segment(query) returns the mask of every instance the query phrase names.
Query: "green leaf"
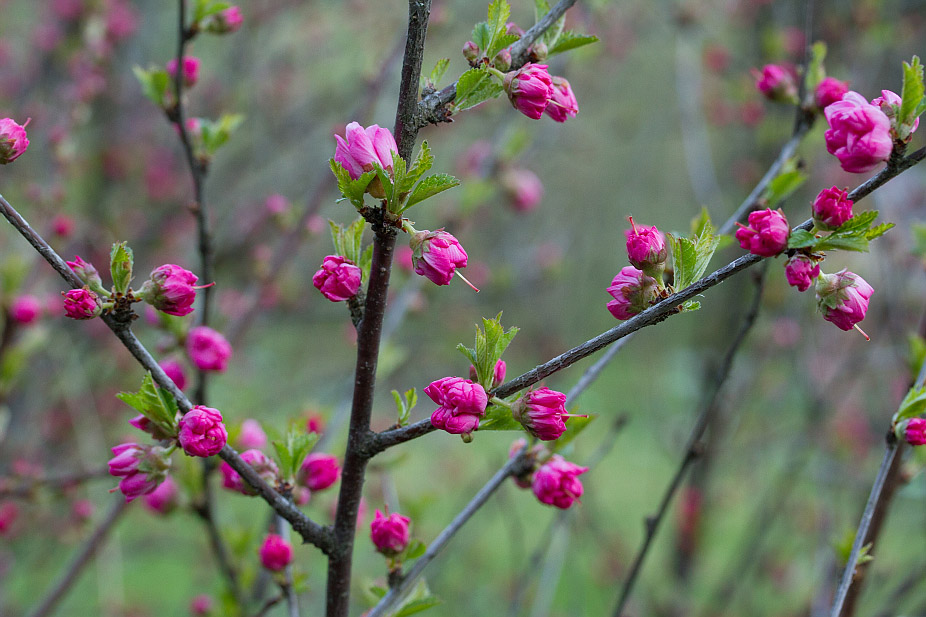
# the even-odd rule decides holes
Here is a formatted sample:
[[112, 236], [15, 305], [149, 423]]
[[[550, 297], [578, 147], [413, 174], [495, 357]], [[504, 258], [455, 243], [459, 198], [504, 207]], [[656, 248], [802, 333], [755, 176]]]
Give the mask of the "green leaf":
[[[562, 33], [565, 21], [565, 14], [560, 19], [543, 33], [540, 38], [541, 42], [547, 45], [548, 49], [553, 47]], [[535, 0], [535, 23], [539, 22], [550, 10], [549, 3], [545, 0]]]
[[[553, 451], [556, 452], [560, 451], [568, 445], [594, 420], [599, 416], [595, 415], [589, 415], [585, 417], [579, 416], [571, 417], [566, 420], [566, 431], [553, 443]], [[573, 409], [570, 413], [574, 413]]]
[[521, 423], [514, 419], [510, 409], [501, 405], [495, 404], [490, 404], [487, 409], [485, 416], [479, 421], [478, 431], [520, 431], [524, 429]]
[[818, 242], [814, 248], [815, 251], [843, 250], [859, 252], [867, 252], [869, 244], [867, 239], [863, 236], [848, 235], [840, 236], [831, 235]]
[[363, 197], [369, 184], [376, 175], [375, 171], [365, 172], [355, 180], [352, 180], [349, 173], [342, 165], [333, 158], [329, 160], [329, 165], [337, 180], [338, 188], [342, 195], [352, 203], [358, 210], [364, 207], [364, 201]]
[[807, 180], [808, 176], [799, 169], [793, 159], [784, 165], [784, 170], [775, 177], [769, 184], [763, 196], [767, 203], [767, 207], [774, 209], [797, 189]]
[[202, 134], [202, 143], [206, 153], [211, 156], [215, 154], [219, 148], [227, 143], [230, 138], [232, 133], [243, 123], [245, 117], [241, 114], [223, 114], [218, 121], [212, 121], [200, 118]]
[[788, 249], [799, 249], [812, 247], [816, 244], [818, 239], [815, 234], [807, 230], [800, 229], [791, 231], [791, 232], [788, 238]]
[[909, 347], [908, 354], [908, 361], [911, 374], [918, 374], [926, 357], [926, 339], [915, 333], [909, 333], [908, 338]]
[[393, 173], [391, 178], [385, 170], [377, 171], [377, 175], [380, 179], [384, 188], [387, 200], [387, 211], [398, 214], [404, 209], [402, 206], [402, 199], [400, 187], [404, 184], [406, 175], [406, 161], [394, 153], [393, 160]]
[[549, 47], [548, 54], [550, 56], [594, 43], [598, 41], [598, 37], [591, 35], [584, 35], [569, 31], [563, 30], [553, 47]]
[[434, 159], [427, 141], [425, 139], [422, 143], [418, 153], [402, 182], [398, 183], [400, 192], [405, 193], [411, 190], [420, 177], [432, 167]]
[[879, 237], [896, 226], [892, 223], [883, 223], [873, 227], [868, 230], [865, 235], [866, 239], [870, 241], [871, 240]]
[[899, 112], [898, 125], [907, 125], [912, 128], [921, 105], [924, 101], [924, 74], [923, 67], [918, 56], [913, 56], [910, 64], [903, 62], [903, 84], [901, 96], [902, 100]]
[[474, 27], [472, 34], [472, 41], [478, 46], [480, 50], [485, 50], [489, 45], [493, 34], [490, 30], [490, 28], [487, 22], [479, 22]]
[[827, 47], [825, 43], [821, 41], [817, 41], [812, 45], [810, 59], [807, 71], [807, 88], [809, 92], [813, 93], [818, 85], [825, 79], [826, 75], [823, 63], [827, 52]]
[[510, 15], [510, 6], [507, 0], [494, 0], [489, 4], [487, 16], [487, 23], [491, 38], [488, 44], [483, 48], [487, 57], [491, 59], [501, 47], [498, 47], [498, 41], [502, 36], [506, 34], [507, 25]]
[[500, 34], [489, 49], [487, 55], [490, 59], [494, 59], [497, 53], [506, 48], [520, 39], [520, 36], [516, 34]]
[[497, 97], [505, 90], [493, 75], [483, 69], [471, 69], [462, 74], [456, 85], [456, 94], [453, 104], [457, 112], [473, 108], [489, 99]]
[[701, 223], [702, 227], [701, 232], [691, 238], [677, 238], [669, 233], [668, 237], [671, 245], [675, 280], [674, 286], [677, 291], [684, 289], [699, 279], [706, 269], [721, 239], [714, 234], [714, 229], [709, 219]]
[[860, 252], [868, 251], [868, 234], [872, 231], [878, 235], [883, 234], [890, 227], [884, 228], [884, 224], [873, 230], [870, 227], [878, 215], [878, 211], [873, 210], [858, 213], [841, 226], [835, 230], [828, 236], [818, 241], [814, 248], [819, 251], [834, 250], [848, 250]]
[[422, 88], [427, 87], [435, 89], [446, 73], [449, 66], [450, 60], [449, 58], [443, 58], [438, 60], [434, 67], [426, 77], [422, 74], [421, 81]]
[[707, 208], [702, 206], [701, 211], [698, 216], [694, 217], [691, 222], [691, 236], [699, 236], [711, 222], [710, 216]]
[[406, 561], [416, 559], [425, 553], [427, 548], [425, 544], [419, 540], [413, 538], [410, 542], [403, 555], [403, 561]]
[[471, 365], [475, 366], [476, 362], [476, 353], [474, 349], [468, 348], [461, 343], [457, 343], [456, 349], [462, 353], [467, 359]]
[[319, 435], [315, 433], [309, 433], [305, 431], [304, 426], [294, 422], [289, 427], [283, 439], [271, 441], [275, 450], [280, 464], [279, 468], [284, 480], [292, 482], [296, 476], [304, 460], [318, 440]]
[[177, 434], [176, 416], [178, 412], [178, 407], [175, 400], [168, 393], [160, 391], [154, 383], [150, 374], [146, 373], [138, 391], [134, 393], [128, 392], [120, 392], [115, 396], [135, 409], [162, 430], [166, 435], [173, 435]]
[[442, 604], [442, 600], [441, 600], [435, 596], [430, 596], [428, 597], [410, 601], [403, 605], [402, 609], [394, 615], [397, 617], [407, 617], [424, 611], [428, 609]]
[[495, 366], [519, 330], [516, 326], [505, 331], [500, 321], [502, 313], [500, 313], [493, 319], [482, 318], [483, 327], [476, 326], [475, 347], [471, 350], [461, 344], [457, 347], [470, 361], [477, 371], [477, 383], [481, 384], [488, 392], [491, 388], [494, 377]]
[[433, 174], [423, 179], [413, 190], [404, 206], [399, 212], [403, 212], [414, 205], [439, 193], [459, 185], [460, 181], [456, 178], [448, 174]]
[[345, 257], [355, 264], [360, 265], [362, 258], [362, 239], [365, 228], [366, 222], [363, 217], [359, 217], [346, 227], [329, 220], [329, 223], [332, 239], [336, 254]]
[[126, 242], [114, 243], [111, 250], [110, 262], [111, 274], [115, 291], [124, 294], [128, 291], [133, 272], [133, 251], [128, 247]]
[[701, 304], [699, 301], [689, 300], [682, 304], [680, 308], [682, 312], [690, 312], [698, 310], [701, 308]]
[[133, 68], [133, 72], [141, 85], [144, 96], [150, 100], [156, 105], [163, 107], [165, 103], [165, 95], [169, 86], [169, 76], [166, 70], [163, 69], [153, 68], [146, 70], [136, 65]]
[[415, 407], [418, 398], [416, 388], [411, 388], [404, 393], [404, 397], [396, 390], [392, 390], [392, 394], [396, 404], [398, 418], [397, 422], [399, 426], [404, 426], [408, 424], [411, 410]]
[[910, 389], [900, 404], [898, 409], [893, 418], [895, 424], [907, 419], [921, 415], [926, 409], [926, 386], [918, 388], [915, 387]]
[[193, 21], [197, 22], [207, 17], [231, 7], [233, 4], [226, 2], [218, 2], [210, 0], [196, 0], [193, 12]]

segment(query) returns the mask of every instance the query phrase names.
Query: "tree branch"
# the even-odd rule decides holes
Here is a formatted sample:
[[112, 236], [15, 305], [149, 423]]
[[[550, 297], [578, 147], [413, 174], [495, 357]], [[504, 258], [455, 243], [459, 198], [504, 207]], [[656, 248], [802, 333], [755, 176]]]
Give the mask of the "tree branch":
[[108, 468], [104, 468], [82, 470], [73, 472], [26, 479], [0, 478], [0, 498], [31, 498], [40, 488], [53, 489], [67, 489], [91, 480], [110, 477]]

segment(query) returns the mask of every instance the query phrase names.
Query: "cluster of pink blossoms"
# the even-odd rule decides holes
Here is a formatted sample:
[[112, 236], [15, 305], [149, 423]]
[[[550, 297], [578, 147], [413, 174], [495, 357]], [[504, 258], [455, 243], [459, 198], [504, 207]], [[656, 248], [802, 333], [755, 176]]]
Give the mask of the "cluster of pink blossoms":
[[628, 260], [633, 265], [625, 267], [615, 276], [607, 290], [613, 299], [607, 303], [607, 308], [616, 319], [626, 320], [641, 312], [658, 299], [664, 287], [662, 276], [668, 254], [663, 234], [654, 226], [637, 225], [630, 216], [631, 229], [625, 231]]
[[170, 458], [165, 454], [165, 449], [158, 446], [144, 446], [134, 443], [124, 443], [112, 448], [113, 457], [108, 463], [110, 475], [123, 478], [119, 483], [118, 488], [126, 498], [126, 502], [130, 502], [136, 498], [154, 492], [161, 483], [166, 479], [170, 464]]
[[431, 423], [436, 428], [444, 430], [452, 434], [462, 434], [467, 435], [478, 429], [479, 421], [485, 414], [488, 402], [488, 398], [485, 389], [481, 385], [470, 380], [457, 377], [445, 377], [429, 384], [424, 391], [439, 407], [431, 414]]
[[568, 81], [564, 78], [550, 75], [546, 65], [528, 63], [518, 70], [505, 73], [503, 84], [512, 106], [526, 116], [533, 119], [539, 119], [545, 114], [557, 122], [565, 122], [568, 118], [576, 116], [579, 110], [576, 98]]

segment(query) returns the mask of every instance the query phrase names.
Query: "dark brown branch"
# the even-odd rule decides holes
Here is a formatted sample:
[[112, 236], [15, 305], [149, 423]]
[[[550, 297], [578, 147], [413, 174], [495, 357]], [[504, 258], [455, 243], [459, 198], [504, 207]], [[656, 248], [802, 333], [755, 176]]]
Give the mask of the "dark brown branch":
[[30, 613], [28, 617], [47, 617], [68, 592], [86, 566], [101, 546], [119, 518], [126, 508], [127, 504], [121, 494], [117, 495], [105, 518], [94, 531], [68, 565], [62, 575], [35, 609]]

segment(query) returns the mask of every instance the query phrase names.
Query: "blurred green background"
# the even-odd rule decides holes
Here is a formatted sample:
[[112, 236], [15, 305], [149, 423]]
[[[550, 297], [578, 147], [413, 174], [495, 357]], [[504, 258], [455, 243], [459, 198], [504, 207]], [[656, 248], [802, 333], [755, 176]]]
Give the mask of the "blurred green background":
[[[444, 227], [459, 238], [471, 257], [466, 274], [483, 290], [477, 295], [458, 281], [441, 288], [396, 269], [387, 323], [395, 323], [381, 362], [373, 428], [380, 430], [396, 422], [391, 390], [420, 389], [443, 375], [466, 375], [467, 364], [454, 346], [471, 343], [474, 323], [503, 311], [503, 324], [521, 329], [506, 355], [509, 379], [615, 325], [604, 290], [625, 262], [625, 218], [683, 234], [703, 206], [721, 223], [748, 194], [790, 135], [793, 111], [760, 99], [748, 70], [770, 62], [801, 61], [806, 3], [745, 0], [668, 2], [596, 0], [570, 10], [567, 27], [600, 36], [598, 44], [550, 59], [550, 72], [570, 79], [581, 113], [563, 125], [523, 118], [501, 98], [422, 132], [436, 155], [435, 171], [455, 173], [464, 184], [409, 213], [420, 230]], [[910, 227], [924, 220], [925, 171], [915, 167], [862, 202], [899, 226], [862, 255], [833, 254], [823, 270], [851, 268], [876, 288], [864, 327], [873, 341], [837, 329], [815, 314], [813, 296], [787, 287], [779, 258], [768, 269], [761, 313], [726, 385], [705, 448], [659, 534], [633, 595], [627, 615], [816, 615], [827, 603], [840, 570], [838, 545], [854, 530], [882, 452], [883, 434], [910, 381], [908, 342], [924, 313], [923, 261]], [[326, 421], [325, 450], [342, 456], [355, 348], [345, 307], [327, 302], [311, 285], [311, 276], [331, 247], [324, 218], [348, 224], [353, 211], [337, 199], [327, 162], [347, 121], [393, 126], [406, 19], [405, 2], [258, 0], [241, 4], [246, 24], [236, 35], [197, 38], [191, 51], [202, 59], [201, 82], [188, 93], [187, 113], [207, 117], [238, 111], [247, 119], [213, 164], [205, 188], [218, 251], [216, 327], [230, 335], [236, 352], [227, 372], [212, 379], [209, 400], [233, 424], [256, 417], [270, 434], [315, 412]], [[445, 601], [431, 615], [609, 616], [645, 528], [679, 460], [704, 392], [752, 296], [751, 274], [743, 274], [706, 293], [699, 312], [680, 315], [633, 337], [578, 402], [579, 411], [600, 416], [567, 453], [570, 461], [597, 463], [585, 477], [582, 504], [562, 515], [509, 483], [483, 508], [425, 575], [431, 590]], [[30, 151], [0, 172], [0, 191], [67, 258], [76, 253], [102, 266], [112, 242], [126, 240], [135, 249], [137, 280], [165, 261], [198, 269], [190, 184], [176, 136], [159, 111], [142, 96], [131, 67], [163, 64], [176, 52], [175, 4], [84, 0], [77, 18], [63, 17], [62, 1], [0, 0], [0, 117], [29, 118]], [[18, 332], [6, 352], [0, 394], [0, 476], [11, 478], [104, 466], [112, 446], [133, 435], [130, 411], [113, 394], [136, 389], [143, 372], [100, 323], [65, 323], [59, 309]], [[224, 589], [201, 522], [184, 510], [161, 518], [134, 503], [109, 542], [56, 613], [62, 615], [184, 615], [196, 594], [222, 595]], [[354, 580], [355, 615], [366, 607], [363, 588], [385, 577], [385, 566], [367, 538], [372, 511], [387, 504], [413, 519], [413, 536], [428, 543], [505, 460], [512, 434], [476, 433], [473, 444], [438, 432], [374, 459], [364, 493], [368, 511], [358, 535]], [[21, 514], [0, 540], [0, 615], [21, 615], [33, 607], [113, 501], [111, 477], [15, 501]], [[918, 0], [814, 1], [813, 38], [828, 43], [827, 71], [871, 99], [883, 88], [901, 91], [901, 61], [924, 51], [926, 4]], [[907, 577], [922, 579], [926, 485], [915, 456], [875, 554], [859, 614], [926, 614], [926, 587], [896, 593]], [[485, 12], [485, 3], [434, 0], [424, 70], [444, 57], [452, 59], [444, 86], [467, 68], [459, 50]], [[60, 302], [61, 282], [11, 228], [0, 230], [3, 306], [23, 292]], [[256, 548], [269, 516], [262, 502], [217, 489], [220, 523], [249, 581], [256, 578]], [[822, 119], [798, 150], [810, 180], [783, 205], [793, 224], [809, 217], [809, 203], [822, 187], [854, 187], [866, 178], [843, 172], [824, 148]], [[517, 212], [495, 176], [476, 177], [459, 160], [480, 139], [490, 143], [503, 168], [529, 168], [543, 180], [544, 197], [535, 211]], [[326, 561], [312, 547], [299, 547], [296, 564], [304, 576], [303, 615], [323, 613]], [[270, 268], [271, 255], [306, 210], [314, 211], [296, 249], [261, 295], [260, 310], [247, 319], [245, 309]], [[318, 522], [329, 523], [336, 493], [316, 494], [306, 509]], [[594, 356], [545, 381], [566, 392], [593, 362]], [[151, 350], [163, 350], [163, 335], [141, 318], [134, 329]], [[534, 22], [532, 2], [513, 0], [513, 20], [525, 27]], [[283, 194], [291, 205], [284, 215], [268, 216], [264, 203], [271, 194]], [[735, 244], [717, 252], [711, 271], [743, 253]], [[73, 515], [73, 503], [86, 498], [95, 506], [89, 521]], [[73, 232], [55, 235], [53, 226], [62, 213], [74, 221]], [[426, 417], [434, 407], [423, 395], [412, 420]], [[191, 461], [175, 455], [179, 476]]]

